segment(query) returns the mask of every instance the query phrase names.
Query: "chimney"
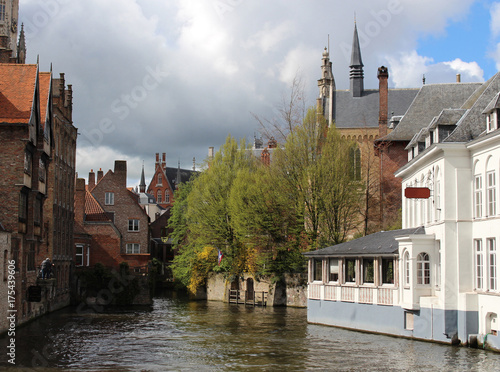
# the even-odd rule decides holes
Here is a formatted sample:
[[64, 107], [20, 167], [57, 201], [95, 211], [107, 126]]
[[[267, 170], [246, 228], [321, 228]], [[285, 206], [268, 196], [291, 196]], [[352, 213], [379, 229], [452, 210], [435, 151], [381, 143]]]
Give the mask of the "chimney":
[[156, 164], [159, 164], [159, 153], [156, 153]]
[[461, 74], [456, 74], [456, 82], [459, 83], [461, 82]]
[[103, 175], [103, 172], [101, 167], [97, 173], [97, 183], [102, 179]]
[[126, 188], [127, 186], [127, 162], [124, 160], [116, 160], [115, 162], [114, 171], [114, 175], [116, 179], [119, 186], [120, 187]]
[[161, 165], [163, 170], [167, 169], [166, 168], [166, 153], [162, 153], [162, 163]]
[[92, 190], [95, 186], [95, 172], [94, 174], [93, 169], [90, 170], [88, 180], [89, 191], [93, 191]]
[[379, 80], [379, 138], [383, 137], [387, 134], [388, 112], [388, 69], [384, 66], [380, 66], [378, 70], [377, 76]]
[[85, 185], [85, 179], [81, 178], [77, 178], [76, 181], [75, 192], [74, 196], [75, 200], [74, 201], [74, 211], [75, 221], [83, 224], [85, 213], [85, 198], [86, 194]]

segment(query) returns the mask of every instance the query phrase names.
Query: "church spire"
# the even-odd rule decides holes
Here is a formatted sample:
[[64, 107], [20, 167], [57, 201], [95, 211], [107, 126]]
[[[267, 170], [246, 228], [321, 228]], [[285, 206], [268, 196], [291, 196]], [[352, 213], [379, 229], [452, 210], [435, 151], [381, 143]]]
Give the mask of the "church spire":
[[355, 24], [351, 56], [350, 73], [350, 89], [353, 97], [361, 97], [363, 93], [364, 87], [363, 78], [364, 80], [363, 66], [359, 41], [356, 22]]
[[140, 193], [145, 193], [146, 189], [145, 178], [144, 169], [144, 165], [143, 163], [142, 169], [141, 178], [139, 186], [140, 190], [139, 189]]
[[22, 24], [21, 27], [19, 39], [17, 47], [17, 63], [21, 64], [25, 64], [26, 56], [26, 45], [24, 29], [24, 24]]

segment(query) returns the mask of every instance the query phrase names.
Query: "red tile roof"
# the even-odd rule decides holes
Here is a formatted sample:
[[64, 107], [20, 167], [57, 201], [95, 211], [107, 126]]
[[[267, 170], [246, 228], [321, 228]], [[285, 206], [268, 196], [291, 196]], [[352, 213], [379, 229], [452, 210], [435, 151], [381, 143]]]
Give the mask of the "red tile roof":
[[7, 123], [27, 123], [30, 118], [36, 80], [37, 66], [26, 64], [0, 64], [0, 122]]
[[51, 72], [39, 72], [39, 81], [40, 103], [40, 114], [41, 124], [44, 129], [45, 127], [45, 123], [47, 111], [48, 102], [50, 90]]
[[103, 209], [98, 202], [87, 189], [85, 200], [85, 220], [91, 222], [107, 222], [112, 221]]

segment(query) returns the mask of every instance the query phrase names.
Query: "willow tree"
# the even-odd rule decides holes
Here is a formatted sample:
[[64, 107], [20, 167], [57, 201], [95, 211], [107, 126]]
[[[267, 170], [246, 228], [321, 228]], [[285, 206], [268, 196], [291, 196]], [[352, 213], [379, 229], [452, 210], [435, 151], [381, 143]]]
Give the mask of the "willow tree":
[[345, 241], [350, 230], [354, 227], [355, 221], [353, 214], [358, 208], [360, 185], [353, 178], [350, 169], [349, 153], [354, 143], [343, 141], [335, 127], [328, 128], [326, 121], [322, 115], [317, 113], [316, 108], [309, 109], [302, 125], [295, 128], [289, 135], [283, 149], [277, 149], [272, 166], [275, 174], [281, 184], [289, 190], [293, 189], [291, 203], [295, 203], [302, 211], [305, 223], [305, 230], [309, 238], [311, 250], [326, 244], [335, 244]]
[[239, 239], [244, 245], [247, 253], [246, 262], [246, 271], [255, 274], [274, 274], [279, 276], [283, 273], [301, 271], [304, 264], [304, 258], [301, 253], [303, 249], [303, 242], [304, 222], [302, 212], [302, 208], [298, 208], [295, 197], [295, 187], [290, 188], [280, 183], [279, 179], [273, 174], [273, 168], [262, 163], [258, 160], [254, 160], [250, 171], [245, 170], [239, 172], [232, 189], [229, 204], [232, 217], [233, 228]]
[[[208, 167], [192, 182], [190, 191], [186, 198], [185, 219], [187, 235], [187, 239], [181, 247], [179, 254], [174, 260], [174, 275], [179, 274], [185, 279], [183, 281], [191, 291], [195, 291], [203, 282], [211, 271], [216, 267], [232, 274], [237, 275], [243, 271], [245, 258], [244, 248], [235, 235], [232, 225], [228, 204], [230, 192], [238, 171], [248, 169], [249, 163], [245, 142], [238, 143], [229, 135], [225, 143], [212, 159], [208, 159]], [[222, 267], [218, 267], [217, 254], [220, 250], [224, 256]]]

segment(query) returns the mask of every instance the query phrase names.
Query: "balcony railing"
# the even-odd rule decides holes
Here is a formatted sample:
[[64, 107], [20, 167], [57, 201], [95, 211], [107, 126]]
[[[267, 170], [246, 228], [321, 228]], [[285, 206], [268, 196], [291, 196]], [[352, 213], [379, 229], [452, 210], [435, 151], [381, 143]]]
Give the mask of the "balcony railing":
[[388, 287], [364, 286], [329, 284], [309, 283], [308, 298], [312, 300], [337, 301], [345, 302], [392, 306], [399, 304], [398, 287]]

